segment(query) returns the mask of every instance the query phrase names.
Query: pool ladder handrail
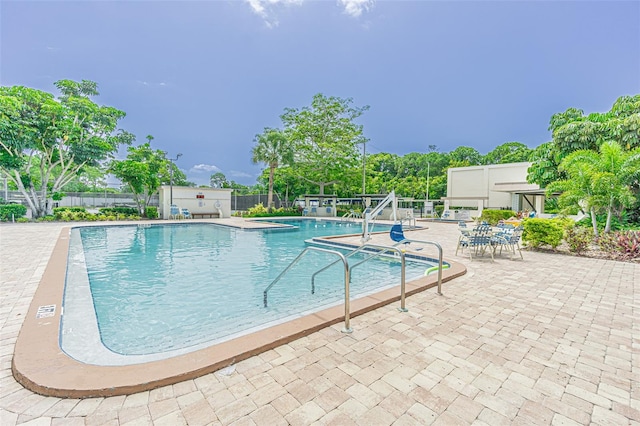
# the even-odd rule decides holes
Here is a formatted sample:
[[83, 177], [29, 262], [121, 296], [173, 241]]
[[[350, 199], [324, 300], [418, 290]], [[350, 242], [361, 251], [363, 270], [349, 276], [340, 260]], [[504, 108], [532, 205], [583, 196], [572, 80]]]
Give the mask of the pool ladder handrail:
[[438, 269], [437, 294], [442, 296], [442, 281], [443, 259], [443, 251], [442, 246], [438, 243], [433, 241], [419, 240], [409, 239], [405, 239], [398, 244], [415, 243], [426, 244], [435, 246], [438, 250]]
[[333, 250], [310, 246], [305, 248], [272, 282], [263, 292], [263, 301], [265, 309], [268, 305], [267, 298], [268, 291], [309, 251], [315, 251], [333, 254], [339, 256], [339, 259], [331, 264], [334, 264], [342, 261], [344, 266], [345, 298], [345, 325], [342, 331], [345, 333], [351, 333], [352, 331], [350, 324], [350, 298], [349, 294], [350, 274], [350, 268], [348, 262], [343, 254], [335, 250]]
[[[346, 259], [369, 248], [377, 249], [377, 251], [359, 262], [351, 266], [351, 270], [360, 265], [374, 258], [382, 255], [389, 251], [393, 251], [400, 255], [401, 267], [401, 307], [397, 310], [404, 312], [408, 311], [405, 306], [405, 269], [406, 265], [405, 260], [405, 254], [402, 250], [395, 246], [390, 246], [367, 243], [362, 245], [354, 250], [347, 254]], [[339, 261], [335, 261], [315, 272], [312, 276], [311, 281], [313, 295], [315, 292], [315, 276], [337, 263]]]

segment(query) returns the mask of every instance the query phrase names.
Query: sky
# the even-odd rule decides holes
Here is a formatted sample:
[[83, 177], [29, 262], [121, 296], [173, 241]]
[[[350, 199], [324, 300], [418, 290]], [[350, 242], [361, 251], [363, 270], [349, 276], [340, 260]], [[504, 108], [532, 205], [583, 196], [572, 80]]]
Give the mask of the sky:
[[574, 106], [588, 113], [608, 111], [619, 96], [640, 94], [640, 1], [525, 1], [275, 0], [181, 1], [0, 1], [0, 85], [22, 85], [57, 94], [54, 82], [61, 79], [97, 81], [100, 93], [95, 101], [127, 112], [119, 127], [135, 134], [140, 144], [153, 134], [152, 147], [166, 151], [170, 159], [182, 154], [176, 164], [197, 184], [208, 184], [211, 173], [222, 172], [228, 179], [247, 185], [254, 185], [264, 165], [251, 164], [251, 150], [255, 136], [266, 127], [282, 127], [280, 116], [285, 109], [309, 106], [315, 93], [353, 99], [353, 105], [371, 107], [356, 121], [364, 127], [368, 153], [390, 152], [399, 155], [427, 151], [432, 144], [441, 152], [449, 152], [460, 146], [471, 146], [483, 154], [504, 143], [516, 140], [532, 148], [552, 139], [548, 128], [550, 116]]

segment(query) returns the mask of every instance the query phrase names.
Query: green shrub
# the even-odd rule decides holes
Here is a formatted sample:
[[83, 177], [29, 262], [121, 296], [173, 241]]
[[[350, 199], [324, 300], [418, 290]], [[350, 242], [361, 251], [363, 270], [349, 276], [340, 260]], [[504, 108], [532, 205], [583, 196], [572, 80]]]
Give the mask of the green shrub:
[[55, 217], [52, 215], [48, 215], [36, 219], [37, 222], [51, 222], [55, 220]]
[[554, 219], [530, 218], [523, 221], [524, 232], [523, 233], [523, 241], [535, 248], [545, 245], [549, 245], [554, 249], [561, 243], [564, 233], [562, 223], [560, 220]]
[[101, 209], [100, 207], [99, 212], [108, 216], [113, 215], [138, 215], [139, 213], [137, 208], [127, 207], [106, 207]]
[[484, 209], [479, 219], [481, 221], [489, 222], [488, 223], [493, 226], [497, 225], [500, 220], [505, 220], [516, 216], [516, 212], [512, 210], [500, 210]]
[[157, 219], [158, 217], [158, 208], [154, 206], [147, 206], [146, 210], [145, 211], [146, 217], [150, 219]]
[[0, 206], [0, 220], [5, 221], [11, 221], [12, 218], [17, 219], [22, 217], [27, 213], [27, 209], [24, 205], [20, 204], [5, 204]]
[[294, 216], [300, 216], [301, 214], [297, 207], [289, 208], [285, 209], [284, 207], [277, 209], [272, 209], [270, 213], [263, 205], [261, 202], [244, 213], [236, 212], [236, 216], [253, 217], [271, 217]]
[[53, 208], [54, 217], [57, 213], [59, 213], [64, 211], [77, 212], [86, 212], [86, 211], [85, 207], [79, 206], [75, 207], [57, 207]]
[[19, 217], [21, 218], [17, 218], [16, 221], [18, 223], [27, 223], [31, 220], [29, 218], [23, 217]]
[[583, 253], [588, 249], [589, 245], [593, 239], [593, 233], [591, 229], [583, 227], [575, 226], [565, 228], [564, 238], [568, 245], [571, 252], [578, 253]]

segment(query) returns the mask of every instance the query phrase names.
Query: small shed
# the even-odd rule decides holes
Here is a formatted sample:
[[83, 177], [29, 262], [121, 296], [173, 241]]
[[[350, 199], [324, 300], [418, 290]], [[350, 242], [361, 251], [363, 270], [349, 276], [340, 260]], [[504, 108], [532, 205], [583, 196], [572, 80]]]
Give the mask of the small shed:
[[182, 209], [186, 207], [194, 218], [217, 217], [231, 217], [231, 197], [232, 189], [224, 188], [201, 188], [178, 186], [163, 185], [159, 190], [159, 197], [160, 217], [164, 219], [169, 219], [171, 203]]

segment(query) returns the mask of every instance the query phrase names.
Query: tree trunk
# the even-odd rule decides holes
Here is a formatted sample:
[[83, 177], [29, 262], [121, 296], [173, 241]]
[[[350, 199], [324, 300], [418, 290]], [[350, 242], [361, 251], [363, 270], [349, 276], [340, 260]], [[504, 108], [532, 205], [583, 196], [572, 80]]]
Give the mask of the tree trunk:
[[273, 204], [273, 189], [274, 175], [275, 167], [272, 165], [270, 168], [269, 176], [268, 195], [268, 211], [271, 212]]
[[325, 182], [324, 184], [324, 182], [320, 182], [319, 185], [319, 195], [324, 195]]
[[604, 233], [609, 233], [611, 230], [612, 209], [610, 206], [607, 210], [607, 217], [605, 226]]
[[595, 238], [599, 236], [597, 224], [596, 216], [594, 207], [591, 207], [590, 212], [592, 223], [594, 234]]

